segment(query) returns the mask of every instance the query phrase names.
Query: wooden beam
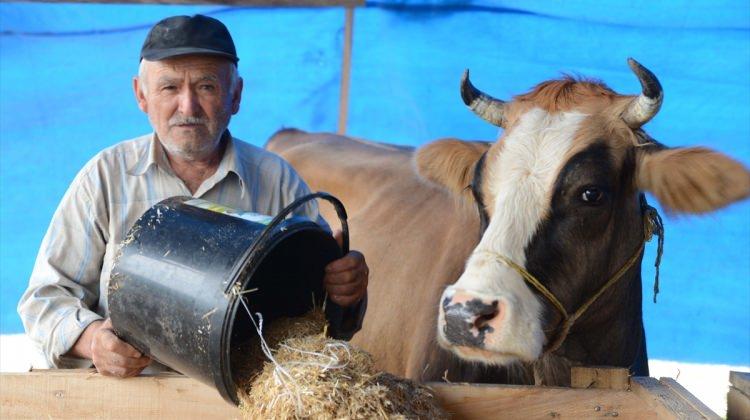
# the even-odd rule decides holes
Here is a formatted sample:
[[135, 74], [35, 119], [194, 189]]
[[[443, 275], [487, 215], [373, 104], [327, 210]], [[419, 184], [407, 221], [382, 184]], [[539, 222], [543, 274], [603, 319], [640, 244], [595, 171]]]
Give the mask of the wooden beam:
[[683, 395], [688, 395], [692, 398], [695, 398], [686, 390], [679, 385], [680, 391], [676, 391], [674, 386], [676, 382], [672, 381], [668, 378], [662, 378], [661, 381], [651, 377], [631, 377], [631, 390], [657, 411], [660, 418], [684, 419], [696, 420], [703, 419], [720, 419], [720, 417], [701, 403], [700, 411], [696, 408], [690, 398], [686, 399]]
[[344, 45], [342, 56], [342, 66], [340, 91], [339, 110], [338, 133], [342, 135], [346, 133], [346, 127], [348, 115], [349, 99], [349, 93], [351, 66], [353, 27], [353, 21], [354, 7], [347, 7], [345, 14], [345, 22]]
[[186, 419], [239, 418], [241, 413], [236, 407], [224, 401], [216, 390], [182, 375], [165, 373], [154, 376], [141, 376], [125, 379], [119, 379], [103, 376], [92, 370], [41, 370], [27, 373], [0, 374], [0, 410], [3, 418], [63, 418], [74, 419], [97, 418], [155, 418], [182, 418]]
[[[364, 0], [75, 0], [76, 3], [91, 3], [114, 4], [177, 4], [181, 5], [192, 4], [218, 4], [236, 6], [280, 7], [328, 7], [337, 6], [352, 7], [364, 5]], [[73, 0], [25, 0], [31, 2], [54, 3], [69, 3]]]
[[730, 371], [730, 385], [727, 397], [727, 420], [750, 419], [750, 373], [742, 372]]
[[[241, 418], [241, 413], [237, 408], [223, 400], [216, 390], [180, 374], [162, 373], [158, 375], [121, 379], [101, 376], [92, 370], [44, 370], [27, 373], [0, 373], [0, 412], [3, 418], [179, 418], [204, 420], [208, 418]], [[605, 417], [644, 419], [704, 418], [670, 387], [652, 378], [634, 378], [630, 385], [642, 392], [621, 391], [600, 389], [581, 389], [525, 386], [429, 383], [438, 399], [456, 419], [580, 418]], [[651, 379], [642, 387], [643, 379]]]
[[627, 368], [607, 367], [571, 367], [571, 388], [577, 388], [588, 389], [592, 388], [597, 389], [609, 389], [625, 391], [629, 389], [629, 372]]
[[631, 419], [659, 419], [657, 412], [632, 392], [607, 390], [499, 385], [427, 383], [435, 391], [444, 408], [456, 419], [511, 419], [570, 418], [574, 419], [600, 417], [609, 418], [613, 417]]

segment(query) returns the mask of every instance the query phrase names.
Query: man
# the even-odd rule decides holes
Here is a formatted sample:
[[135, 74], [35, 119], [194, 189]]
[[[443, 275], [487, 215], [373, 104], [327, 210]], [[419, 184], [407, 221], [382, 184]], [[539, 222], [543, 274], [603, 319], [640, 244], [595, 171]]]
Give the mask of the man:
[[[118, 245], [138, 217], [155, 203], [172, 196], [187, 195], [201, 198], [241, 210], [273, 215], [295, 199], [309, 193], [309, 189], [289, 165], [277, 156], [232, 137], [227, 128], [231, 117], [239, 111], [243, 82], [236, 72], [238, 59], [233, 41], [226, 27], [214, 18], [197, 15], [193, 17], [179, 16], [163, 19], [151, 29], [142, 47], [139, 75], [132, 80], [138, 107], [147, 115], [154, 130], [151, 134], [120, 143], [99, 153], [78, 174], [63, 198], [44, 237], [27, 290], [19, 302], [18, 310], [28, 335], [42, 350], [52, 367], [79, 367], [93, 364], [101, 374], [123, 377], [135, 376], [151, 363], [151, 359], [114, 335], [107, 313], [107, 285]], [[353, 251], [325, 267], [324, 286], [332, 301], [346, 307], [350, 335], [359, 330], [364, 313], [368, 271], [364, 258], [359, 252]], [[314, 202], [303, 208], [302, 214], [325, 225]]]

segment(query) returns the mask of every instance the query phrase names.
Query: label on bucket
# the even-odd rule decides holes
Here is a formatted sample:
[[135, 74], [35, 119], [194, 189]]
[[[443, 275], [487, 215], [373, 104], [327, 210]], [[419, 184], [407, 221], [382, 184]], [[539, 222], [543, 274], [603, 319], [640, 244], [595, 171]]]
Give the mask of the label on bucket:
[[268, 225], [274, 217], [266, 215], [250, 212], [244, 212], [212, 202], [200, 199], [191, 199], [184, 202], [186, 204], [211, 211], [228, 215], [264, 225]]

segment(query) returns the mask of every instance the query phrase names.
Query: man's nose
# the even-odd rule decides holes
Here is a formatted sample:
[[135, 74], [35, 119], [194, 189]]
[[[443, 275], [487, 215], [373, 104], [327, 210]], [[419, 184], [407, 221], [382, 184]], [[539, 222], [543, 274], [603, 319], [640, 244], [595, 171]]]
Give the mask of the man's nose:
[[202, 116], [202, 109], [199, 100], [198, 95], [191, 89], [184, 89], [179, 96], [179, 100], [178, 111], [183, 115], [191, 117]]

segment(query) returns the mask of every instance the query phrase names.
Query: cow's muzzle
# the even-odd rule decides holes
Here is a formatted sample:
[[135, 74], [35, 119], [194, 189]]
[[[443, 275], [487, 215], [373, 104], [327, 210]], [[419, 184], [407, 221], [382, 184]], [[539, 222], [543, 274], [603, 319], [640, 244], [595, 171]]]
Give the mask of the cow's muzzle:
[[462, 359], [493, 365], [506, 365], [519, 361], [534, 361], [540, 354], [544, 339], [544, 335], [536, 317], [529, 318], [526, 314], [535, 314], [538, 301], [531, 302], [531, 307], [519, 306], [517, 298], [509, 295], [489, 295], [470, 290], [450, 286], [445, 290], [441, 299], [438, 323], [438, 341], [441, 346]]
[[445, 321], [442, 326], [444, 338], [453, 345], [484, 348], [486, 336], [500, 329], [502, 323], [504, 306], [497, 300], [484, 299], [464, 291], [458, 291], [450, 296], [443, 297], [442, 306]]

